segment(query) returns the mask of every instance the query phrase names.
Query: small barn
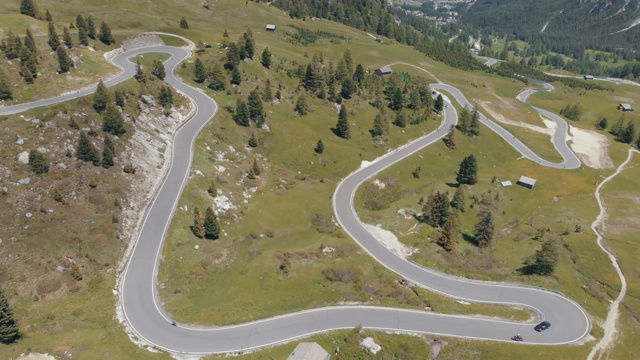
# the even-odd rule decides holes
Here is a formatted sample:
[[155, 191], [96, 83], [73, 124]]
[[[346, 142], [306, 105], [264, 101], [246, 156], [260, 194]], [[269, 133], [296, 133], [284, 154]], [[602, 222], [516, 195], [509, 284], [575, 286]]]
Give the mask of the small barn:
[[330, 356], [320, 345], [315, 342], [302, 342], [298, 344], [298, 345], [289, 356], [286, 360], [329, 360]]
[[375, 70], [375, 74], [379, 76], [383, 76], [390, 75], [392, 72], [391, 68], [387, 67], [389, 66], [385, 66]]
[[271, 24], [267, 24], [265, 29], [266, 31], [270, 31], [272, 32], [276, 31], [276, 25]]
[[375, 38], [375, 41], [379, 43], [382, 43], [382, 37], [379, 36]]
[[590, 75], [584, 75], [583, 78], [585, 80], [594, 80], [594, 76]]
[[622, 103], [618, 105], [617, 109], [622, 111], [625, 112], [631, 112], [635, 110], [630, 104]]
[[518, 185], [531, 189], [535, 186], [536, 181], [535, 179], [524, 176], [521, 176], [519, 180], [517, 182]]
[[508, 180], [507, 181], [503, 181], [500, 183], [502, 187], [508, 187], [512, 186], [512, 182]]

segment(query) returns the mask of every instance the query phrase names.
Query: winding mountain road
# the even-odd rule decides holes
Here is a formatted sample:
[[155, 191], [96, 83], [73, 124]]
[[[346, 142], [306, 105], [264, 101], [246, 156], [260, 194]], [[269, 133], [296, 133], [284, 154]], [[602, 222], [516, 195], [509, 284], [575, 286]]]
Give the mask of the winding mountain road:
[[[112, 62], [124, 70], [121, 74], [105, 83], [110, 86], [130, 78], [135, 73], [134, 64], [128, 61], [130, 57], [147, 52], [164, 52], [172, 56], [165, 64], [167, 71], [166, 82], [193, 100], [197, 108], [194, 116], [177, 131], [174, 137], [171, 165], [155, 198], [147, 211], [138, 237], [120, 284], [120, 303], [128, 328], [135, 336], [156, 347], [174, 353], [204, 354], [217, 353], [234, 353], [256, 349], [330, 330], [350, 328], [360, 325], [366, 328], [413, 333], [426, 333], [458, 337], [499, 341], [510, 341], [512, 334], [521, 333], [528, 344], [565, 344], [579, 342], [586, 337], [591, 327], [589, 317], [579, 305], [560, 294], [542, 289], [513, 284], [473, 281], [436, 272], [397, 257], [375, 239], [361, 224], [353, 206], [353, 201], [357, 188], [371, 176], [442, 138], [457, 121], [457, 114], [453, 106], [445, 107], [443, 123], [437, 130], [389, 153], [346, 177], [338, 186], [333, 197], [333, 206], [339, 223], [363, 249], [384, 266], [422, 287], [463, 301], [511, 305], [529, 309], [537, 315], [538, 320], [545, 319], [552, 323], [551, 328], [541, 333], [534, 332], [533, 324], [491, 319], [449, 315], [403, 309], [365, 306], [343, 306], [319, 308], [238, 325], [208, 329], [190, 327], [186, 325], [170, 326], [171, 319], [163, 312], [157, 292], [157, 272], [162, 252], [164, 237], [187, 179], [193, 154], [193, 144], [199, 132], [217, 112], [217, 104], [201, 91], [185, 84], [174, 76], [174, 67], [191, 54], [187, 49], [165, 46], [153, 46], [127, 51], [113, 58]], [[540, 158], [505, 130], [483, 116], [480, 120], [526, 157], [537, 163], [558, 168], [577, 168], [581, 163], [565, 144], [566, 123], [550, 114], [548, 116], [559, 124], [553, 143], [565, 160], [561, 163], [552, 163]], [[65, 101], [92, 93], [95, 87], [46, 100], [0, 108], [0, 114], [9, 114]], [[445, 84], [433, 84], [432, 88], [451, 93], [463, 106], [469, 103], [457, 89]], [[526, 90], [519, 96], [524, 101], [528, 95]]]

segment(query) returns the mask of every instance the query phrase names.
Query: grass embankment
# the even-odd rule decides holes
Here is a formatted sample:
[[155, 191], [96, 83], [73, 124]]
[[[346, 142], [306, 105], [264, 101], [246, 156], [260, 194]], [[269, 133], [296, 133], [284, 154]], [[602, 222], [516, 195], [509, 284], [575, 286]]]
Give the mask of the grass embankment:
[[640, 199], [637, 192], [640, 176], [640, 158], [638, 154], [634, 154], [634, 158], [620, 174], [604, 186], [602, 193], [607, 213], [607, 217], [603, 225], [605, 244], [616, 256], [627, 281], [627, 293], [620, 306], [618, 324], [619, 336], [613, 347], [606, 352], [605, 356], [617, 359], [631, 359], [640, 349], [637, 339], [640, 331], [640, 284], [635, 280], [640, 271], [638, 264], [637, 240], [640, 233], [640, 219], [637, 210]]

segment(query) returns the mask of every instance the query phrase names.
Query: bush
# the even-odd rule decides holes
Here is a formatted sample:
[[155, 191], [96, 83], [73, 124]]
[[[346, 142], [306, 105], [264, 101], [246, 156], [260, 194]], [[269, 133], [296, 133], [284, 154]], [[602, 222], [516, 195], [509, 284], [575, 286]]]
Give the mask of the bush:
[[398, 200], [402, 192], [400, 185], [394, 178], [389, 178], [384, 181], [384, 186], [380, 186], [380, 183], [370, 183], [365, 186], [363, 198], [364, 205], [367, 209], [376, 211], [388, 208], [392, 202]]
[[333, 220], [332, 216], [316, 213], [312, 217], [311, 222], [318, 232], [323, 233], [331, 233], [336, 230], [336, 226]]
[[340, 282], [344, 283], [353, 282], [358, 282], [362, 276], [362, 271], [359, 269], [347, 264], [337, 264], [330, 267], [322, 272], [326, 279], [332, 282]]

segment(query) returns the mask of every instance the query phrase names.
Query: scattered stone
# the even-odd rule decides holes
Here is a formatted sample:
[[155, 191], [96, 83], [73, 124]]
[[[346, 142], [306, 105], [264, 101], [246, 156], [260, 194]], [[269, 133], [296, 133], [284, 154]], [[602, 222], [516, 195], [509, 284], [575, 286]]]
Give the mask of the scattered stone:
[[20, 137], [19, 137], [17, 141], [16, 140], [16, 144], [20, 145], [20, 146], [24, 145], [25, 139]]
[[195, 174], [200, 176], [204, 176], [204, 175], [201, 171], [197, 170], [194, 171]]
[[57, 164], [57, 167], [63, 170], [66, 170], [67, 168], [67, 167], [64, 163], [61, 163]]
[[370, 351], [375, 355], [376, 353], [382, 349], [380, 345], [376, 344], [373, 338], [369, 337], [367, 337], [361, 341], [360, 345], [366, 348]]
[[43, 147], [38, 147], [37, 150], [42, 153], [47, 153], [50, 151], [47, 148]]
[[3, 187], [2, 189], [2, 193], [4, 194], [8, 193], [9, 190], [8, 187]]
[[224, 195], [219, 195], [213, 199], [216, 206], [216, 209], [220, 211], [225, 212], [231, 209], [237, 209], [237, 207], [231, 203], [228, 197]]
[[33, 217], [33, 214], [29, 212], [30, 213], [26, 213], [25, 216], [29, 219]]
[[29, 152], [25, 151], [24, 151], [20, 153], [18, 157], [18, 161], [23, 164], [28, 164], [29, 160]]
[[153, 107], [155, 106], [155, 102], [152, 96], [148, 95], [142, 95], [141, 97], [141, 101], [145, 104], [151, 107]]
[[326, 254], [335, 252], [335, 248], [330, 246], [325, 246], [322, 250], [322, 252]]
[[196, 250], [200, 249], [199, 248], [199, 245], [195, 245], [194, 248]]
[[28, 177], [26, 178], [25, 178], [18, 180], [18, 184], [24, 185], [28, 185], [30, 183], [31, 179], [32, 178]]
[[56, 268], [57, 271], [60, 272], [64, 272], [65, 268], [64, 266], [60, 265], [59, 264]]
[[378, 179], [375, 179], [372, 183], [378, 187], [378, 188], [383, 189], [386, 187], [386, 184]]

